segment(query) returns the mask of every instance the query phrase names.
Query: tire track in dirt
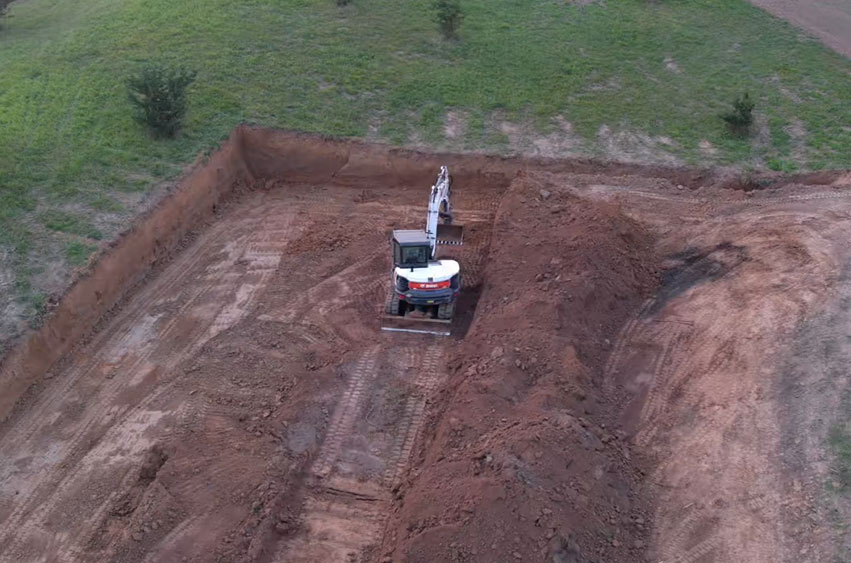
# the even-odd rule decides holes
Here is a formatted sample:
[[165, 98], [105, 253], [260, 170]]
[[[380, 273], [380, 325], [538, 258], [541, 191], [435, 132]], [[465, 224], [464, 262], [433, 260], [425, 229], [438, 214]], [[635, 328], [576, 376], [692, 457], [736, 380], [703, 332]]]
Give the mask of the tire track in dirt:
[[[357, 330], [346, 330], [348, 342], [354, 347], [379, 341], [364, 350], [348, 370], [347, 386], [336, 407], [321, 447], [310, 469], [306, 497], [301, 507], [300, 532], [280, 544], [272, 561], [292, 563], [348, 563], [358, 561], [381, 539], [388, 518], [393, 489], [406, 467], [424, 420], [427, 402], [446, 377], [443, 359], [448, 341], [434, 336], [418, 336], [378, 333], [360, 324]], [[389, 291], [386, 276], [375, 278], [376, 268], [368, 267], [368, 262], [387, 260], [380, 249], [376, 253], [306, 291], [297, 303], [284, 309], [275, 319], [281, 322], [292, 322], [298, 319], [327, 319], [345, 304], [374, 298], [376, 290]], [[480, 270], [490, 243], [492, 213], [499, 198], [491, 197], [470, 200], [476, 207], [457, 210], [455, 219], [472, 233], [461, 247], [440, 248], [440, 256], [453, 252], [461, 262], [465, 286], [481, 284]], [[383, 299], [377, 299], [378, 307], [369, 306], [368, 311], [382, 313]], [[422, 213], [420, 208], [410, 207], [411, 212]]]
[[[176, 378], [170, 375], [181, 361], [195, 352], [205, 342], [238, 321], [246, 312], [253, 298], [278, 262], [267, 253], [257, 255], [250, 247], [253, 240], [250, 235], [229, 243], [233, 252], [226, 252], [225, 264], [218, 263], [211, 273], [199, 266], [202, 259], [211, 254], [225, 231], [223, 227], [188, 253], [183, 254], [167, 271], [169, 275], [159, 278], [135, 300], [135, 305], [110, 323], [119, 327], [118, 332], [103, 330], [104, 343], [96, 339], [91, 345], [98, 353], [66, 368], [64, 384], [51, 394], [45, 394], [34, 408], [28, 410], [21, 428], [12, 426], [3, 443], [19, 451], [29, 444], [52, 434], [59, 439], [50, 451], [52, 460], [44, 460], [41, 480], [24, 496], [17, 494], [15, 509], [0, 523], [0, 551], [16, 560], [26, 556], [30, 542], [48, 532], [44, 527], [59, 505], [68, 503], [68, 495], [83, 489], [86, 482], [96, 480], [98, 474], [116, 471], [111, 467], [103, 467], [99, 460], [120, 459], [126, 468], [120, 489], [132, 475], [134, 460], [150, 443], [138, 439], [128, 452], [127, 436], [140, 436], [143, 430], [157, 424], [163, 413], [149, 409], [151, 405], [169, 391]], [[84, 380], [96, 393], [96, 401], [79, 401], [86, 406], [82, 418], [73, 426], [65, 425], [58, 434], [47, 429], [44, 413], [56, 410], [67, 400], [70, 389], [82, 387]], [[73, 539], [79, 545], [94, 534], [114, 498], [113, 494], [83, 518], [77, 520], [78, 527]], [[147, 306], [172, 303], [175, 295], [183, 295], [183, 302], [171, 313], [160, 313], [142, 328], [129, 322]], [[159, 385], [134, 405], [123, 405], [122, 397], [152, 374]], [[250, 232], [260, 232], [263, 215], [255, 210], [254, 217], [242, 218]], [[217, 296], [229, 294], [234, 278], [247, 280], [237, 287], [232, 302]], [[283, 223], [272, 221], [285, 233], [291, 218], [287, 217]], [[202, 279], [207, 283], [186, 284], [186, 278]], [[59, 462], [69, 470], [55, 470]], [[234, 270], [245, 270], [244, 274], [229, 274]], [[178, 292], [178, 284], [191, 289]], [[182, 320], [193, 318], [189, 328]], [[39, 451], [34, 443], [31, 451]]]
[[[623, 330], [614, 344], [605, 372], [610, 389], [618, 388], [633, 398], [625, 416], [637, 430], [632, 441], [658, 461], [646, 480], [658, 497], [653, 558], [662, 562], [707, 563], [743, 560], [758, 562], [797, 561], [797, 547], [788, 545], [780, 525], [784, 512], [807, 505], [801, 489], [789, 491], [783, 486], [785, 478], [774, 461], [779, 447], [777, 413], [765, 396], [766, 387], [776, 377], [776, 363], [794, 326], [820, 302], [838, 263], [833, 257], [849, 235], [849, 214], [843, 203], [849, 192], [782, 195], [758, 201], [713, 202], [702, 207], [706, 217], [674, 233], [661, 226], [680, 207], [697, 203], [676, 198], [655, 198], [620, 190], [626, 213], [660, 226], [664, 245], [679, 252], [685, 243], [692, 248], [710, 248], [726, 240], [747, 249], [748, 258], [720, 276], [703, 279], [686, 276], [693, 285], [643, 309]], [[657, 202], [653, 207], [640, 203], [645, 200]]]
[[[418, 337], [414, 343], [402, 347], [398, 335], [382, 337], [382, 342], [362, 354], [352, 368], [346, 391], [337, 406], [325, 440], [310, 473], [316, 481], [309, 492], [302, 509], [302, 525], [304, 532], [283, 546], [273, 560], [290, 563], [341, 562], [358, 560], [362, 551], [377, 541], [387, 518], [392, 486], [400, 472], [404, 469], [422, 422], [426, 401], [445, 375], [439, 363], [445, 346], [433, 337]], [[376, 381], [404, 382], [412, 370], [418, 372], [406, 394], [390, 398], [403, 401], [401, 412], [381, 423], [370, 421], [366, 413], [369, 394], [384, 394], [387, 387], [378, 385]], [[364, 474], [351, 450], [358, 454], [379, 452], [381, 470]], [[390, 373], [381, 375], [381, 369], [389, 369]], [[368, 446], [359, 442], [366, 436]], [[382, 408], [392, 408], [394, 404], [384, 404]], [[370, 444], [368, 437], [372, 432], [374, 436]], [[380, 369], [378, 363], [388, 364]]]
[[[276, 212], [275, 208], [265, 209], [259, 204], [253, 207], [257, 220], [244, 224], [251, 233], [235, 255], [237, 259], [232, 267], [241, 274], [217, 267], [212, 268], [216, 272], [210, 279], [220, 279], [233, 288], [231, 300], [222, 300], [206, 331], [178, 354], [184, 358], [196, 357], [204, 345], [244, 319], [253, 307], [263, 289], [277, 269], [286, 247], [300, 230], [294, 225], [294, 213]], [[221, 447], [212, 449], [217, 452], [225, 451], [245, 438], [232, 423], [240, 414], [232, 408], [205, 401], [187, 411], [185, 402], [174, 415], [185, 425], [191, 419], [202, 421], [204, 441]], [[204, 467], [204, 479], [180, 482], [168, 492], [175, 499], [184, 499], [189, 502], [200, 495], [206, 494], [210, 482], [238, 482], [245, 474], [242, 457], [222, 457], [217, 453], [208, 458], [192, 460], [196, 471]], [[168, 533], [168, 541], [164, 538], [154, 553], [168, 553], [169, 547], [185, 541], [187, 536], [196, 536], [210, 529], [210, 519], [216, 516], [208, 511], [194, 514]], [[92, 523], [90, 543], [121, 545], [123, 528], [114, 529], [112, 541], [97, 537], [104, 532], [98, 521]], [[228, 395], [231, 400], [239, 398], [241, 392], [245, 401], [252, 398], [251, 392], [232, 389]], [[148, 402], [164, 398], [163, 389], [144, 400]], [[161, 432], [160, 439], [167, 440], [169, 434]], [[282, 210], [288, 207], [281, 201]]]
[[[802, 323], [796, 332], [794, 340], [782, 356], [781, 376], [773, 391], [777, 401], [776, 410], [782, 414], [781, 439], [784, 455], [777, 460], [787, 471], [786, 488], [798, 494], [790, 495], [778, 516], [787, 525], [786, 546], [803, 560], [814, 563], [829, 563], [846, 560], [851, 552], [851, 539], [842, 526], [837, 524], [851, 520], [851, 497], [844, 493], [842, 475], [836, 464], [836, 452], [824, 447], [831, 442], [832, 433], [847, 434], [848, 416], [845, 407], [851, 385], [848, 368], [851, 363], [851, 348], [848, 336], [851, 325], [851, 257], [846, 253], [831, 303], [817, 315]], [[832, 552], [825, 546], [835, 546]]]
[[377, 346], [366, 352], [360, 357], [352, 371], [349, 387], [343, 395], [337, 407], [320, 454], [313, 468], [314, 475], [321, 478], [328, 476], [339, 456], [343, 441], [350, 433], [361, 408], [362, 400], [364, 394], [375, 375], [375, 366], [379, 350]]

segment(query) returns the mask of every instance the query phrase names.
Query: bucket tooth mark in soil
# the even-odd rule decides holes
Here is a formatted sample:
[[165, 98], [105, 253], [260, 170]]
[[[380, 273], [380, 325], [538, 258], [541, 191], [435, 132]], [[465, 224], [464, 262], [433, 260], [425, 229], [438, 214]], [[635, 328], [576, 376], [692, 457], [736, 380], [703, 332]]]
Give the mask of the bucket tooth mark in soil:
[[[192, 501], [193, 497], [200, 494], [209, 489], [209, 482], [221, 482], [238, 481], [240, 473], [244, 473], [243, 458], [239, 457], [224, 459], [219, 456], [212, 456], [205, 459], [201, 458], [196, 459], [190, 464], [175, 464], [176, 470], [191, 472], [198, 475], [203, 475], [204, 479], [190, 479], [181, 481], [170, 488], [170, 492], [178, 499], [182, 501]], [[223, 449], [239, 444], [243, 436], [234, 432], [230, 436], [227, 444]], [[202, 439], [215, 445], [216, 437], [209, 437], [205, 435]], [[225, 435], [221, 442], [225, 442]]]
[[479, 223], [486, 224], [491, 223], [493, 215], [493, 210], [467, 209], [458, 209], [454, 215], [454, 222], [461, 224]]
[[226, 304], [215, 318], [209, 328], [206, 340], [212, 339], [219, 334], [234, 325], [246, 315], [250, 304], [254, 295], [261, 284], [257, 283], [246, 283], [239, 286], [236, 291], [233, 300]]
[[723, 558], [719, 559], [717, 553], [719, 546], [719, 541], [717, 537], [712, 537], [702, 542], [671, 561], [671, 563], [699, 563], [723, 560]]
[[301, 339], [311, 346], [318, 346], [322, 345], [329, 346], [334, 346], [346, 341], [333, 328], [329, 330], [325, 327], [305, 320], [290, 328], [287, 332], [295, 339]]
[[[711, 451], [716, 446], [708, 443], [712, 435], [717, 441], [720, 429], [731, 427], [737, 416], [737, 410], [729, 407], [738, 400], [743, 391], [735, 385], [713, 383], [717, 381], [729, 381], [729, 377], [718, 377], [733, 368], [735, 341], [727, 330], [710, 334], [705, 332], [698, 336], [689, 331], [678, 336], [681, 340], [680, 363], [670, 377], [663, 391], [658, 394], [657, 399], [670, 406], [680, 403], [692, 405], [694, 415], [690, 424], [680, 427], [689, 431], [688, 443]], [[661, 425], [648, 417], [638, 435], [637, 444], [648, 445], [653, 435], [660, 430]], [[664, 479], [665, 472], [678, 462], [673, 457], [660, 463], [653, 472], [654, 478], [659, 480]], [[699, 376], [704, 385], [696, 387], [688, 384], [690, 378]], [[735, 381], [747, 381], [750, 375], [742, 372]], [[708, 361], [704, 360], [704, 350], [713, 350]], [[704, 397], [711, 397], [711, 404], [704, 401]]]
[[625, 325], [616, 341], [605, 368], [605, 386], [611, 389], [620, 384], [631, 396], [630, 401], [641, 406], [638, 418], [639, 430], [634, 438], [638, 445], [646, 445], [656, 430], [656, 419], [664, 412], [667, 397], [663, 391], [668, 388], [669, 382], [677, 367], [673, 358], [680, 358], [680, 349], [693, 329], [690, 324], [682, 322], [661, 322], [657, 319], [646, 317], [646, 312], [656, 304], [654, 299], [645, 302], [637, 315]]
[[674, 530], [658, 530], [657, 533], [665, 532], [662, 537], [664, 538], [658, 550], [662, 557], [662, 561], [673, 561], [680, 556], [696, 526], [704, 517], [702, 510], [695, 508], [690, 509], [687, 507], [683, 510], [689, 513], [683, 517], [675, 519], [673, 523]]
[[386, 260], [386, 254], [383, 248], [375, 251], [364, 257], [356, 263], [333, 276], [325, 279], [295, 297], [289, 306], [282, 311], [270, 317], [285, 323], [293, 322], [308, 313], [323, 315], [334, 309], [339, 308], [368, 295], [384, 282], [383, 275], [375, 275], [374, 260]]
[[[289, 240], [287, 236], [291, 229], [280, 228], [275, 230], [275, 235], [280, 238], [274, 241], [263, 243], [262, 239], [267, 236], [265, 232], [261, 231], [251, 237], [238, 263], [246, 264], [250, 274], [242, 277], [245, 281], [237, 287], [233, 299], [223, 307], [213, 322], [204, 341], [210, 340], [243, 319], [249, 312], [259, 291], [266, 286], [271, 276], [277, 269]], [[287, 215], [287, 224], [289, 224], [290, 215]]]
[[187, 537], [198, 537], [204, 533], [203, 524], [204, 526], [203, 518], [199, 517], [190, 517], [183, 520], [170, 530], [166, 534], [159, 542], [157, 546], [149, 552], [142, 563], [159, 563], [163, 561], [162, 554], [165, 553], [173, 552], [178, 543], [185, 542]]
[[665, 410], [669, 405], [669, 391], [680, 370], [678, 362], [682, 361], [682, 349], [689, 340], [691, 331], [687, 326], [673, 323], [661, 324], [662, 332], [655, 342], [661, 342], [661, 346], [653, 364], [653, 369], [649, 384], [649, 389], [641, 413], [641, 420], [642, 428], [636, 436], [636, 443], [640, 445], [646, 445], [650, 437], [647, 432], [658, 430], [657, 418], [664, 415]]
[[676, 522], [675, 529], [666, 531], [664, 544], [660, 546], [659, 551], [662, 555], [662, 563], [696, 563], [700, 561], [716, 561], [716, 557], [710, 555], [720, 550], [720, 541], [717, 534], [719, 523], [718, 518], [705, 515], [702, 510], [693, 510], [684, 518]]
[[483, 225], [471, 236], [466, 234], [464, 244], [459, 247], [452, 247], [443, 251], [444, 252], [439, 256], [456, 259], [461, 263], [462, 269], [461, 279], [463, 288], [468, 289], [478, 286], [481, 282], [481, 275], [486, 257], [489, 249], [492, 229]]
[[460, 261], [462, 265], [462, 285], [464, 289], [474, 288], [480, 284], [484, 258], [487, 253], [487, 249], [489, 245], [489, 241], [483, 241], [467, 245], [465, 244], [461, 253]]
[[633, 338], [633, 333], [636, 329], [640, 319], [644, 314], [655, 302], [655, 298], [650, 298], [643, 303], [637, 314], [632, 317], [620, 330], [604, 367], [604, 389], [607, 393], [611, 393], [614, 389], [618, 380], [617, 376], [624, 350], [628, 348]]
[[274, 272], [279, 266], [281, 259], [282, 251], [268, 247], [259, 248], [254, 247], [245, 252], [244, 259], [247, 264], [247, 269], [252, 272]]

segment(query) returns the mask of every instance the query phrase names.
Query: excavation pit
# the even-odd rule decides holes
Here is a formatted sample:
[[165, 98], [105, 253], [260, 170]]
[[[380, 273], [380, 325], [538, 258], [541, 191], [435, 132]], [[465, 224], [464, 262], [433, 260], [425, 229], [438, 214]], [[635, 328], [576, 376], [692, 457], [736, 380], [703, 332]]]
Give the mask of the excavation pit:
[[[0, 369], [0, 560], [325, 562], [560, 561], [723, 560], [745, 548], [753, 562], [779, 556], [786, 520], [773, 515], [811, 494], [817, 475], [789, 494], [790, 473], [776, 459], [786, 437], [784, 408], [804, 412], [794, 396], [771, 393], [800, 323], [832, 308], [851, 292], [846, 277], [850, 185], [776, 178], [770, 190], [745, 193], [706, 173], [578, 161], [542, 161], [473, 155], [442, 155], [244, 127], [116, 242], [68, 292], [42, 330], [17, 347]], [[452, 339], [380, 333], [379, 323], [390, 276], [389, 231], [422, 226], [429, 186], [443, 163], [451, 168], [457, 220], [465, 225], [465, 245], [451, 250], [461, 263], [466, 283]], [[741, 526], [754, 531], [743, 547]], [[812, 321], [840, 325], [841, 318]]]

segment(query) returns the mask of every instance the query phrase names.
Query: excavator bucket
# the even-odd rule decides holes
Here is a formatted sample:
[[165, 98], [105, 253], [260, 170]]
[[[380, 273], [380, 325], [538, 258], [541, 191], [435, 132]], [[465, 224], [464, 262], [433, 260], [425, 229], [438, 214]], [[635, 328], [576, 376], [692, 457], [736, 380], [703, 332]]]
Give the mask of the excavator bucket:
[[436, 236], [438, 244], [447, 245], [463, 245], [463, 225], [451, 224], [439, 224], [437, 227], [437, 234]]

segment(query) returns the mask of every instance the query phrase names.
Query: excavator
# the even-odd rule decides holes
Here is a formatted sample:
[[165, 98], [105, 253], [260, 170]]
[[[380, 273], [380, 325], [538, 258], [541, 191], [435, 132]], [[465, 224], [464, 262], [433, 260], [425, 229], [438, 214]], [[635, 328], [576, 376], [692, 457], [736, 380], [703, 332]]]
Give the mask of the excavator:
[[[447, 166], [441, 166], [436, 182], [431, 189], [425, 230], [409, 230], [395, 229], [392, 233], [393, 268], [390, 293], [384, 310], [389, 317], [404, 317], [435, 322], [450, 323], [453, 317], [461, 286], [460, 264], [454, 260], [437, 258], [437, 245], [459, 245], [463, 243], [463, 226], [454, 224], [451, 199], [451, 180]], [[416, 330], [387, 328], [384, 330], [404, 330], [408, 332], [433, 332]]]

